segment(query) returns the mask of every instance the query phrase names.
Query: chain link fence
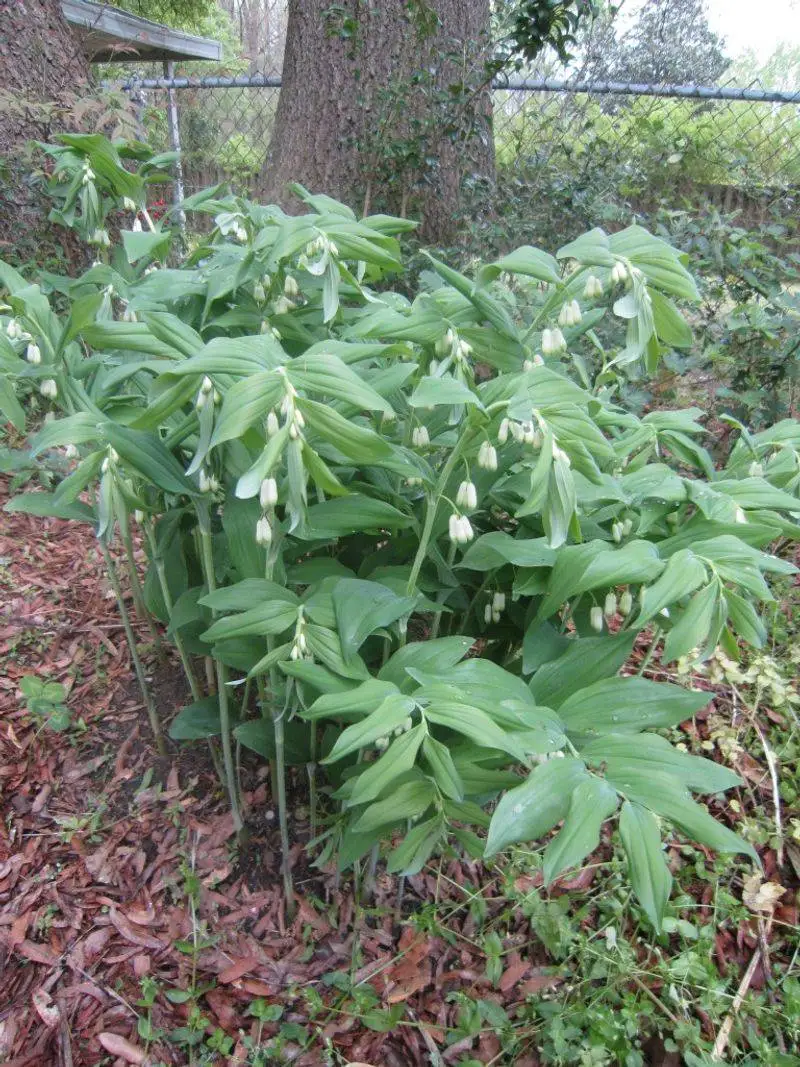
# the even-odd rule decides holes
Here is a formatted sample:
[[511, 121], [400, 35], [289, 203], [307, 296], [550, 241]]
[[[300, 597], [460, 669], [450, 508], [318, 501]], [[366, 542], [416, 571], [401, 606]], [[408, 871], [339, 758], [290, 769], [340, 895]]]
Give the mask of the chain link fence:
[[[749, 222], [762, 222], [771, 202], [800, 190], [800, 94], [727, 84], [714, 87], [526, 80], [498, 82], [494, 89], [494, 133], [499, 176], [524, 183], [527, 196], [549, 196], [565, 181], [590, 188], [594, 203], [621, 203], [645, 210], [654, 203], [709, 202], [724, 210], [741, 209]], [[254, 74], [235, 77], [169, 78], [134, 78], [123, 86], [137, 101], [144, 137], [158, 150], [175, 147], [176, 133], [170, 130], [170, 100], [175, 104], [186, 195], [221, 181], [256, 199], [262, 198], [262, 176], [272, 134], [280, 86], [279, 75]]]

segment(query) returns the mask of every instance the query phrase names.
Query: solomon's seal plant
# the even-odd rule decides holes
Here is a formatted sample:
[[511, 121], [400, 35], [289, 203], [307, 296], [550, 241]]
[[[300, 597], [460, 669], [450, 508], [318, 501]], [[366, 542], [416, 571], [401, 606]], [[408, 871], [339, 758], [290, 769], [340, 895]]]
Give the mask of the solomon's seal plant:
[[[178, 268], [162, 265], [169, 233], [124, 232], [105, 263], [57, 284], [71, 308], [57, 315], [42, 287], [0, 264], [6, 302], [0, 333], [0, 407], [22, 430], [26, 387], [36, 386], [55, 414], [29, 440], [35, 456], [67, 449], [74, 466], [51, 493], [23, 494], [10, 507], [94, 523], [115, 591], [120, 589], [109, 545], [118, 536], [131, 563], [132, 528], [137, 524], [149, 556], [141, 607], [164, 624], [183, 664], [192, 700], [169, 726], [172, 739], [210, 739], [238, 827], [244, 818], [232, 750], [235, 740], [270, 762], [283, 839], [285, 891], [291, 900], [286, 766], [307, 766], [317, 858], [345, 869], [383, 843], [390, 872], [413, 873], [446, 844], [491, 857], [515, 842], [544, 842], [544, 877], [549, 883], [595, 850], [606, 820], [616, 819], [635, 892], [655, 927], [660, 926], [671, 884], [661, 838], [676, 832], [717, 850], [754, 856], [753, 849], [696, 799], [737, 785], [731, 770], [673, 747], [661, 733], [702, 710], [709, 694], [631, 674], [625, 664], [642, 633], [664, 664], [765, 643], [760, 606], [773, 600], [767, 578], [792, 571], [768, 546], [797, 532], [800, 426], [789, 421], [753, 437], [744, 430], [725, 470], [714, 470], [697, 409], [633, 415], [615, 400], [621, 375], [653, 371], [665, 350], [692, 342], [677, 303], [695, 299], [694, 281], [671, 246], [635, 226], [610, 236], [596, 229], [552, 254], [526, 245], [466, 276], [432, 257], [413, 301], [390, 287], [402, 270], [398, 236], [414, 224], [381, 214], [360, 219], [340, 203], [298, 188], [307, 212], [293, 216], [210, 189], [185, 205], [210, 217], [211, 231]], [[603, 320], [606, 339], [601, 372], [592, 380], [583, 353], [603, 347], [594, 329]], [[135, 655], [156, 737], [163, 730]]]

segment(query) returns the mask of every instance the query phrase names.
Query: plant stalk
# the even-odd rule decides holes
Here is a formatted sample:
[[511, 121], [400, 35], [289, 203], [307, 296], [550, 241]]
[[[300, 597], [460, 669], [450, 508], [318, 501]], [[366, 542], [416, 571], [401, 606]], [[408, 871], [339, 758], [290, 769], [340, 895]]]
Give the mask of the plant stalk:
[[[235, 832], [239, 832], [243, 826], [237, 789], [231, 739], [228, 681], [228, 667], [220, 661], [216, 660], [217, 687], [220, 715], [221, 736], [226, 783]], [[217, 589], [214, 568], [209, 516], [207, 510], [198, 505], [199, 532], [202, 552], [201, 557], [206, 585], [210, 594]], [[216, 617], [217, 612], [212, 609], [212, 617]]]
[[130, 519], [127, 511], [120, 518], [120, 526], [126, 559], [131, 592], [137, 617], [141, 622], [146, 623], [152, 634], [155, 647], [160, 658], [164, 658], [164, 644], [161, 635], [145, 605], [144, 597], [135, 558], [135, 551], [130, 526]]
[[[162, 596], [168, 613], [171, 618], [173, 607], [173, 602], [166, 575], [166, 571], [163, 561], [159, 556], [155, 539], [148, 524], [146, 531], [156, 569]], [[202, 700], [203, 694], [190, 660], [180, 633], [176, 630], [173, 635], [174, 642], [180, 658], [194, 701]]]
[[101, 539], [99, 543], [112, 588], [114, 592], [129, 648], [134, 669], [153, 733], [158, 751], [161, 756], [167, 756], [167, 750], [162, 728], [154, 702], [146, 680], [144, 669], [137, 649], [135, 635], [127, 609], [113, 560], [105, 542]]

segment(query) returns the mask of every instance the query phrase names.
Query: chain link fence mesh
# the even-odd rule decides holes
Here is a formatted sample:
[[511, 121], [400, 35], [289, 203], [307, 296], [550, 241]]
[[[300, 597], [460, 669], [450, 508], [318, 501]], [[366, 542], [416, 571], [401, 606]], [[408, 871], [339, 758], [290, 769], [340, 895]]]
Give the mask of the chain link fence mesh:
[[[524, 182], [527, 196], [549, 196], [563, 181], [591, 186], [594, 202], [621, 203], [644, 209], [656, 202], [679, 204], [701, 200], [725, 210], [742, 209], [751, 222], [763, 221], [770, 203], [800, 190], [800, 92], [767, 91], [756, 84], [741, 88], [730, 83], [713, 87], [528, 81], [498, 85], [494, 89], [494, 129], [498, 174]], [[279, 75], [258, 73], [232, 77], [172, 78], [148, 77], [129, 81], [125, 87], [137, 100], [144, 137], [158, 150], [169, 149], [168, 92], [171, 88], [178, 110], [185, 194], [222, 182], [255, 199], [262, 198], [261, 177], [269, 149], [280, 87]]]

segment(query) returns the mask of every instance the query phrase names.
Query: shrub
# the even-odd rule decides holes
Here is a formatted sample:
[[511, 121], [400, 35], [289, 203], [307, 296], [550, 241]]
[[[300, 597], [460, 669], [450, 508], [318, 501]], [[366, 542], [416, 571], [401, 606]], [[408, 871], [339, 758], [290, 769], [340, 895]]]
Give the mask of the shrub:
[[[388, 870], [412, 874], [445, 842], [490, 857], [514, 842], [549, 838], [543, 860], [547, 883], [595, 849], [604, 823], [617, 813], [634, 891], [657, 928], [672, 884], [661, 842], [663, 824], [722, 852], [756, 853], [689, 794], [722, 792], [739, 781], [729, 770], [676, 749], [655, 731], [684, 721], [706, 705], [708, 694], [619, 672], [644, 631], [665, 665], [690, 652], [737, 654], [737, 637], [757, 646], [766, 639], [757, 604], [773, 599], [764, 576], [794, 569], [764, 549], [778, 536], [797, 532], [800, 426], [790, 421], [754, 438], [743, 432], [728, 469], [716, 473], [701, 442], [700, 410], [664, 411], [637, 418], [613, 401], [613, 385], [626, 365], [654, 370], [662, 353], [692, 337], [675, 302], [696, 298], [695, 284], [672, 247], [635, 226], [612, 236], [595, 229], [552, 255], [527, 245], [465, 277], [433, 257], [412, 301], [389, 286], [402, 271], [398, 236], [414, 224], [382, 214], [359, 220], [341, 204], [297, 187], [308, 211], [298, 216], [210, 191], [184, 205], [212, 217], [214, 228], [179, 268], [165, 269], [169, 231], [132, 232], [80, 278], [58, 283], [70, 310], [57, 315], [41, 288], [0, 265], [10, 305], [1, 335], [3, 409], [21, 428], [25, 417], [14, 388], [32, 380], [52, 403], [53, 415], [30, 439], [35, 456], [67, 447], [79, 461], [53, 492], [22, 494], [10, 507], [94, 523], [117, 592], [109, 544], [118, 532], [129, 547], [131, 518], [139, 523], [151, 558], [142, 596], [175, 641], [195, 697], [170, 725], [173, 738], [220, 738], [225, 781], [237, 827], [242, 822], [231, 739], [274, 761], [289, 896], [285, 765], [309, 766], [314, 810], [319, 767], [332, 804], [318, 847], [343, 868], [390, 839]], [[214, 658], [217, 692], [204, 694], [190, 658], [197, 653]], [[581, 350], [601, 346], [594, 327], [603, 321], [607, 338], [597, 379], [589, 378]]]

